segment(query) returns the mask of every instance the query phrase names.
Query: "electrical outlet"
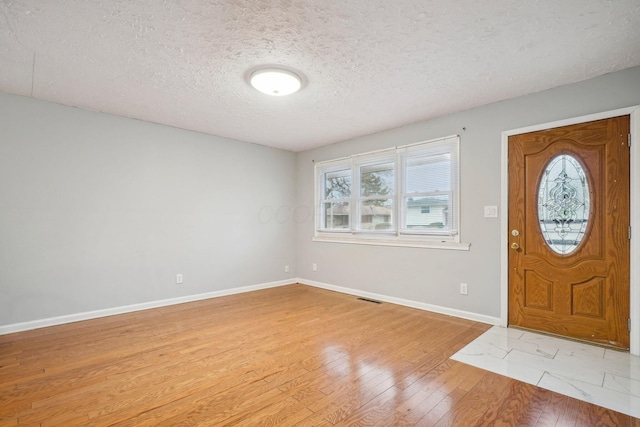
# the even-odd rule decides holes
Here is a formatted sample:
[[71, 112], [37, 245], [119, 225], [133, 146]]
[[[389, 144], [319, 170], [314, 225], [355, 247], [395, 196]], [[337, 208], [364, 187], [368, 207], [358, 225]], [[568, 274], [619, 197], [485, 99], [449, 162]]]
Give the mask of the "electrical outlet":
[[183, 282], [183, 274], [177, 274], [176, 277], [176, 284], [182, 284]]
[[468, 295], [467, 283], [460, 283], [460, 294], [463, 295]]
[[312, 269], [313, 271], [317, 271], [317, 264], [315, 263], [312, 264]]
[[290, 271], [290, 269], [289, 265], [285, 265], [284, 268], [284, 272], [286, 272], [286, 273]]
[[498, 206], [484, 206], [484, 217], [487, 218], [497, 218], [498, 216]]

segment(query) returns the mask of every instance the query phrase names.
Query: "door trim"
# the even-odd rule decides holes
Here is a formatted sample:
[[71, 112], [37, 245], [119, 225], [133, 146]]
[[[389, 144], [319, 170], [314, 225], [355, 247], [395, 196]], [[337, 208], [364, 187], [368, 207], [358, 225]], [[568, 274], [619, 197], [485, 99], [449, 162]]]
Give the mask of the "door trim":
[[501, 213], [501, 304], [500, 325], [504, 327], [508, 326], [508, 241], [509, 237], [508, 226], [508, 142], [509, 136], [609, 118], [624, 115], [630, 115], [631, 142], [630, 164], [630, 220], [633, 233], [630, 250], [630, 316], [631, 322], [630, 345], [630, 354], [640, 356], [640, 104], [629, 107], [525, 127], [502, 131], [501, 166]]

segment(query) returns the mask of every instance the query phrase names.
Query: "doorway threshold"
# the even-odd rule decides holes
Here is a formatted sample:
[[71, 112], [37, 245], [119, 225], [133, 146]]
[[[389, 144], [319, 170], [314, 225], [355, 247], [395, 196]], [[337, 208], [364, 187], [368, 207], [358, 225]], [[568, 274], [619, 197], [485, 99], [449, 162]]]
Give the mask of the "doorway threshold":
[[451, 357], [451, 359], [552, 391], [635, 417], [640, 419], [640, 357], [618, 350], [519, 329], [494, 326]]

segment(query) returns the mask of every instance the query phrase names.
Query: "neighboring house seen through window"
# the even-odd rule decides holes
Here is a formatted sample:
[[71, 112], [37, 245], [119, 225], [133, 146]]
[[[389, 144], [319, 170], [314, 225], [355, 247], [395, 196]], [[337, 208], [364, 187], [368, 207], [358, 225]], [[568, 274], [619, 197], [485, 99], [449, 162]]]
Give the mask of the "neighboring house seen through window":
[[446, 247], [448, 243], [459, 243], [459, 136], [445, 138], [323, 162], [316, 164], [316, 231], [314, 240], [410, 246]]

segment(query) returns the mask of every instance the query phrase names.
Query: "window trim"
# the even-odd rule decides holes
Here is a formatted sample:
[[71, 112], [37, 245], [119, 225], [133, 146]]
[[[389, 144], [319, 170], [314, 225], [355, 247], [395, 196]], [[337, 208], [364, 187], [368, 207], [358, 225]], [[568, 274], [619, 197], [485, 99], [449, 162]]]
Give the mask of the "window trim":
[[[464, 250], [469, 250], [471, 244], [460, 241], [460, 163], [459, 152], [460, 138], [458, 134], [446, 137], [349, 156], [315, 163], [314, 170], [314, 202], [315, 219], [313, 241], [354, 244]], [[407, 197], [428, 197], [418, 193], [406, 193], [407, 179], [407, 160], [418, 157], [420, 152], [425, 156], [432, 156], [439, 151], [450, 155], [453, 166], [451, 188], [442, 194], [450, 194], [452, 211], [452, 230], [415, 230], [406, 227], [406, 209], [405, 205]], [[394, 163], [394, 185], [393, 194], [390, 198], [393, 206], [391, 212], [394, 227], [390, 230], [360, 230], [360, 202], [368, 198], [385, 199], [390, 197], [361, 196], [360, 183], [360, 168], [370, 164]], [[324, 199], [325, 174], [329, 172], [351, 169], [351, 194], [349, 199], [338, 199], [349, 202], [349, 228], [341, 229], [323, 229], [324, 203], [337, 199]], [[426, 192], [430, 195], [435, 192]]]

